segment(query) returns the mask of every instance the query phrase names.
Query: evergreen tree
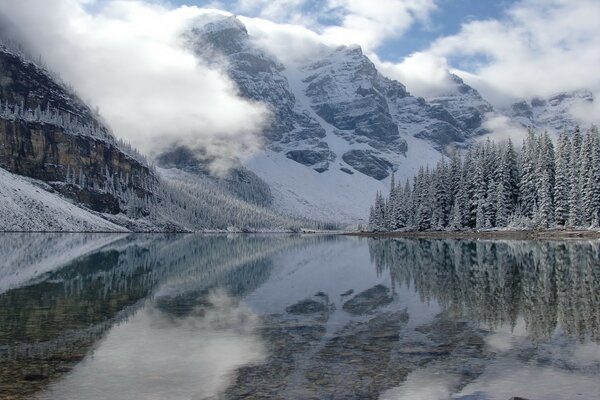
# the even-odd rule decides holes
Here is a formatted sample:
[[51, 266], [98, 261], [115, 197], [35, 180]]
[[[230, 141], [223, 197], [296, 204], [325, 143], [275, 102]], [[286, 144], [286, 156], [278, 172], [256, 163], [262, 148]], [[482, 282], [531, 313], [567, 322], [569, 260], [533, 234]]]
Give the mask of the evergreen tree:
[[569, 187], [570, 179], [571, 145], [569, 138], [564, 132], [559, 136], [556, 157], [556, 166], [554, 192], [555, 216], [555, 223], [558, 225], [563, 226], [567, 223], [569, 214], [569, 197], [570, 189]]
[[421, 167], [411, 183], [408, 179], [404, 187], [397, 185], [393, 176], [387, 202], [379, 192], [370, 212], [369, 225], [376, 230], [396, 229], [408, 227], [415, 230], [450, 229], [505, 227], [514, 222], [519, 223], [528, 221], [541, 228], [549, 228], [555, 225], [585, 226], [597, 226], [600, 222], [600, 136], [596, 127], [592, 127], [583, 139], [579, 130], [575, 131], [571, 139], [565, 134], [560, 135], [556, 150], [550, 136], [545, 132], [539, 136], [530, 130], [525, 138], [522, 150], [518, 154], [510, 141], [499, 145], [490, 141], [471, 147], [463, 158], [457, 153], [451, 155], [449, 164], [442, 158], [433, 169]]
[[537, 143], [533, 130], [529, 129], [527, 137], [524, 141], [521, 153], [521, 175], [519, 191], [519, 196], [521, 211], [525, 217], [532, 218], [534, 213], [534, 208], [537, 201], [537, 179], [536, 175]]
[[576, 227], [582, 225], [582, 210], [581, 197], [582, 181], [580, 175], [580, 163], [582, 139], [579, 127], [577, 127], [574, 132], [571, 141], [571, 164], [569, 182], [570, 180], [569, 209], [569, 213], [568, 224], [572, 227]]

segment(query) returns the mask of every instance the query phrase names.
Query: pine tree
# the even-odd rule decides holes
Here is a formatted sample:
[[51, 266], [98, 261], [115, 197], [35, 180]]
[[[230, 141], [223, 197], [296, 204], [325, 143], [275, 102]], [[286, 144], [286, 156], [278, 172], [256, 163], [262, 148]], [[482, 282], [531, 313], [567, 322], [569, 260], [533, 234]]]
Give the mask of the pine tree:
[[536, 166], [537, 153], [536, 155], [537, 140], [531, 128], [528, 133], [527, 137], [524, 141], [521, 153], [521, 175], [519, 191], [519, 196], [521, 211], [525, 217], [532, 218], [534, 213], [534, 206], [537, 202], [537, 189]]
[[547, 228], [554, 222], [554, 204], [553, 195], [555, 175], [555, 168], [554, 161], [555, 157], [553, 144], [546, 131], [537, 139], [537, 158], [536, 162], [537, 192], [537, 203], [538, 207], [537, 211], [539, 214], [534, 218], [540, 223], [542, 228]]
[[570, 188], [569, 201], [569, 213], [568, 224], [572, 227], [579, 227], [582, 223], [582, 214], [581, 193], [582, 185], [580, 173], [580, 163], [582, 138], [579, 127], [576, 127], [571, 140], [571, 167], [569, 173]]
[[569, 171], [571, 160], [571, 143], [568, 136], [564, 133], [559, 136], [556, 157], [556, 166], [554, 192], [554, 197], [555, 213], [554, 218], [557, 225], [563, 226], [567, 223], [569, 214], [569, 196], [570, 190], [569, 186], [570, 180], [570, 175]]
[[593, 225], [596, 212], [597, 198], [597, 193], [595, 177], [595, 171], [596, 167], [594, 164], [595, 154], [597, 150], [598, 144], [597, 132], [591, 128], [586, 134], [582, 145], [581, 154], [580, 174], [582, 195], [582, 223], [587, 226]]
[[596, 127], [592, 126], [590, 130], [590, 135], [592, 136], [593, 144], [591, 163], [591, 168], [589, 172], [587, 188], [588, 192], [586, 196], [586, 200], [584, 203], [587, 213], [589, 216], [589, 222], [592, 227], [598, 227], [600, 215], [600, 138]]

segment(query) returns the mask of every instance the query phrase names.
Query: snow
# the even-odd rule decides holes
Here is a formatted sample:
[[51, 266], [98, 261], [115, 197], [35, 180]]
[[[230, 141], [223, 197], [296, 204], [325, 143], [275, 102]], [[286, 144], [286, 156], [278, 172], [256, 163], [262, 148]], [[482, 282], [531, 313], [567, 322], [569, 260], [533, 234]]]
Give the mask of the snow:
[[[367, 222], [369, 205], [373, 202], [377, 191], [389, 192], [390, 178], [379, 181], [357, 171], [342, 160], [341, 156], [346, 152], [353, 149], [370, 149], [382, 154], [390, 161], [397, 166], [396, 179], [400, 181], [414, 176], [422, 165], [429, 163], [433, 166], [442, 155], [427, 142], [409, 134], [402, 137], [407, 141], [409, 150], [405, 156], [392, 152], [381, 153], [364, 143], [351, 143], [334, 133], [334, 127], [321, 118], [312, 108], [310, 99], [305, 95], [305, 85], [302, 81], [305, 73], [297, 67], [289, 66], [283, 72], [299, 106], [310, 114], [326, 131], [325, 142], [336, 155], [335, 160], [331, 162], [328, 170], [321, 173], [287, 158], [283, 152], [264, 150], [256, 154], [246, 163], [246, 167], [253, 171], [270, 186], [275, 199], [274, 203], [276, 208], [286, 213], [314, 219], [352, 224], [363, 224]], [[351, 175], [339, 169], [345, 168], [355, 172]]]
[[45, 190], [50, 188], [41, 182], [12, 174], [0, 167], [0, 231], [27, 231], [50, 232], [126, 232], [126, 229], [110, 222], [95, 214], [71, 203], [59, 195]]

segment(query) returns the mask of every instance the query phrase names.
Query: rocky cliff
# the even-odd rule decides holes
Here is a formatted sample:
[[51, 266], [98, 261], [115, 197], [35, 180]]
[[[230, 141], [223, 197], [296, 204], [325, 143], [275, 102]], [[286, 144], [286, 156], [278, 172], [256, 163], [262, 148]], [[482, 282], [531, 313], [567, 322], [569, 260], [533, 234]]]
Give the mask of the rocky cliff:
[[576, 90], [574, 91], [557, 93], [546, 98], [535, 98], [527, 100], [521, 100], [512, 104], [505, 112], [512, 119], [527, 127], [539, 127], [552, 130], [559, 132], [565, 131], [569, 132], [574, 130], [577, 125], [581, 122], [575, 117], [573, 113], [579, 111], [585, 113], [585, 108], [591, 106], [594, 101], [594, 95], [588, 90]]
[[[42, 68], [5, 48], [0, 48], [0, 166], [10, 172], [41, 180], [50, 184], [62, 194], [95, 211], [114, 214], [129, 212], [135, 216], [146, 215], [148, 211], [144, 204], [151, 200], [156, 177], [143, 160], [137, 160], [120, 148], [116, 140], [91, 109], [67, 88], [59, 83]], [[132, 203], [136, 203], [136, 209], [132, 209]]]
[[[223, 68], [237, 85], [242, 96], [269, 105], [273, 116], [269, 128], [264, 132], [268, 149], [321, 174], [334, 169], [351, 175], [357, 172], [378, 180], [385, 179], [392, 171], [406, 167], [406, 155], [411, 152], [416, 156], [422, 146], [441, 151], [448, 145], [462, 144], [483, 132], [480, 128], [483, 115], [491, 106], [482, 100], [482, 107], [468, 105], [454, 97], [432, 103], [411, 95], [402, 83], [383, 77], [359, 46], [343, 46], [322, 51], [322, 57], [297, 64], [284, 64], [254, 44], [244, 25], [235, 17], [214, 16], [200, 19], [185, 35], [187, 43], [197, 56], [217, 68]], [[479, 95], [461, 81], [461, 91]]]

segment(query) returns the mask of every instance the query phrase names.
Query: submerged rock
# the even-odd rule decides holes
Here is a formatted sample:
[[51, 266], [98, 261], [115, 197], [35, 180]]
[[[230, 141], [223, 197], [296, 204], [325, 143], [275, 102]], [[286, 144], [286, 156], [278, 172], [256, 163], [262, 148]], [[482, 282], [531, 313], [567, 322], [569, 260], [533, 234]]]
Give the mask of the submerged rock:
[[378, 308], [391, 303], [393, 299], [389, 294], [390, 289], [383, 285], [379, 284], [358, 294], [343, 304], [343, 309], [347, 312], [354, 315], [359, 315], [366, 314]]
[[286, 312], [297, 315], [304, 315], [325, 312], [327, 308], [325, 304], [321, 302], [310, 299], [302, 300], [295, 304], [286, 308]]

